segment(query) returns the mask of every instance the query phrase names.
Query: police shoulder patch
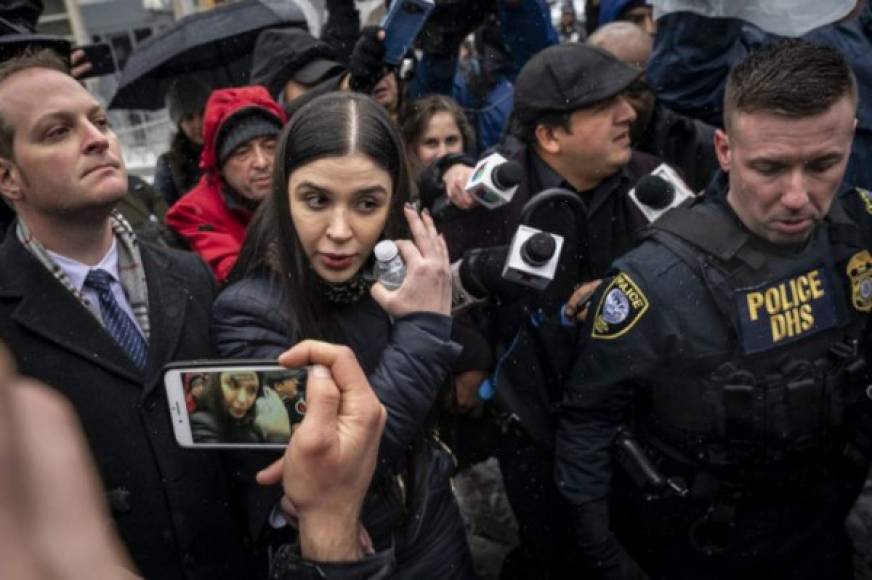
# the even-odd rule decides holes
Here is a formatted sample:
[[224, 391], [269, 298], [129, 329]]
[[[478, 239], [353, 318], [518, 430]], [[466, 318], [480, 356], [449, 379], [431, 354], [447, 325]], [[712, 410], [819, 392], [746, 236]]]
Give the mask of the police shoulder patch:
[[867, 213], [872, 214], [872, 194], [869, 190], [858, 187], [855, 187], [855, 190], [860, 197], [863, 202], [866, 209]]
[[630, 331], [649, 309], [650, 302], [635, 282], [626, 273], [622, 272], [614, 277], [603, 293], [595, 314], [591, 336], [595, 339], [609, 340], [618, 338]]
[[872, 256], [866, 249], [853, 255], [849, 261], [846, 270], [851, 282], [851, 295], [853, 306], [859, 311], [868, 313], [872, 311]]

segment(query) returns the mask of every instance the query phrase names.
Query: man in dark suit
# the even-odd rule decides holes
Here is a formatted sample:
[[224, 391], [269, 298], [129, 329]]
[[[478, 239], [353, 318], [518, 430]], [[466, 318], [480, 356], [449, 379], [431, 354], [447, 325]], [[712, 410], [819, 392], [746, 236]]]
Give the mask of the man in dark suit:
[[15, 208], [17, 218], [0, 247], [0, 336], [11, 349], [22, 372], [46, 382], [69, 399], [78, 414], [101, 476], [114, 520], [139, 572], [150, 579], [247, 578], [250, 573], [242, 539], [238, 534], [217, 454], [182, 449], [175, 444], [160, 371], [168, 361], [210, 357], [211, 349], [208, 327], [215, 284], [208, 267], [192, 255], [139, 244], [128, 223], [112, 209], [127, 190], [127, 177], [118, 141], [100, 104], [65, 71], [64, 65], [49, 53], [41, 52], [12, 59], [0, 65], [0, 195]]

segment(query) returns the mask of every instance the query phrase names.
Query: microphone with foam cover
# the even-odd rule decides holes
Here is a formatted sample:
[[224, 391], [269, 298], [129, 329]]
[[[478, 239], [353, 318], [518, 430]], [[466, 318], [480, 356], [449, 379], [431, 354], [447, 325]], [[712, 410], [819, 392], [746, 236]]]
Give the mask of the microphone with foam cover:
[[523, 177], [523, 169], [516, 161], [509, 160], [494, 167], [492, 176], [493, 184], [503, 190], [509, 190], [519, 185]]
[[696, 197], [676, 172], [666, 164], [661, 164], [649, 174], [642, 177], [637, 183], [634, 189], [629, 192], [628, 196], [650, 223], [654, 221], [671, 208], [679, 206], [687, 200]]
[[663, 209], [672, 205], [675, 198], [675, 189], [670, 183], [658, 176], [649, 174], [641, 178], [636, 186], [636, 196], [639, 202], [654, 209]]
[[494, 153], [479, 161], [475, 167], [465, 187], [466, 192], [476, 199], [481, 205], [491, 209], [507, 204], [511, 201], [523, 177], [523, 170], [517, 162], [508, 160], [498, 153]]

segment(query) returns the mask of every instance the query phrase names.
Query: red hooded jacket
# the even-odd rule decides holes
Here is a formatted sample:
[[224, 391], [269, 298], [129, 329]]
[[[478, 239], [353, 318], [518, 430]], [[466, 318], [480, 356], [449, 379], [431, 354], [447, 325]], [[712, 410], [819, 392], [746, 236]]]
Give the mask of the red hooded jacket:
[[283, 126], [287, 117], [282, 109], [261, 86], [218, 89], [212, 93], [205, 107], [203, 132], [204, 142], [201, 154], [200, 165], [202, 176], [194, 188], [175, 203], [165, 214], [166, 224], [184, 238], [195, 252], [201, 256], [213, 270], [219, 282], [223, 282], [229, 274], [238, 256], [252, 213], [244, 208], [229, 208], [222, 193], [223, 183], [218, 164], [215, 139], [226, 120], [241, 109], [252, 107], [260, 107], [277, 118]]

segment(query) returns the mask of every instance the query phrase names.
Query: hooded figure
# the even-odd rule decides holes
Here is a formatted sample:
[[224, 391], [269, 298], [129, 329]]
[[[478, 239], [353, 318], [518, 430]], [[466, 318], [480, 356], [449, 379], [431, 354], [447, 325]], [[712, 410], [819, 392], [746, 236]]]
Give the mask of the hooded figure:
[[158, 158], [155, 171], [154, 188], [162, 194], [168, 206], [173, 204], [196, 184], [200, 177], [199, 162], [202, 146], [202, 129], [204, 108], [212, 90], [203, 83], [194, 78], [182, 77], [172, 84], [168, 92], [166, 99], [170, 119], [177, 129], [172, 139], [169, 150]]
[[252, 84], [264, 86], [275, 100], [284, 106], [327, 78], [338, 75], [345, 67], [337, 61], [333, 49], [326, 43], [314, 37], [304, 30], [293, 28], [264, 30], [258, 37], [253, 56], [253, 64], [250, 80]]
[[203, 135], [204, 142], [200, 160], [201, 178], [194, 188], [175, 203], [166, 214], [166, 224], [187, 240], [192, 249], [202, 257], [213, 270], [219, 282], [224, 281], [235, 263], [249, 222], [258, 204], [271, 188], [272, 162], [274, 140], [286, 120], [285, 113], [263, 87], [250, 87], [215, 90], [206, 104]]
[[648, 0], [601, 0], [598, 15], [598, 24], [601, 26], [614, 21], [623, 20], [629, 21], [639, 26], [653, 36], [656, 31], [656, 26], [653, 17], [653, 10]]

